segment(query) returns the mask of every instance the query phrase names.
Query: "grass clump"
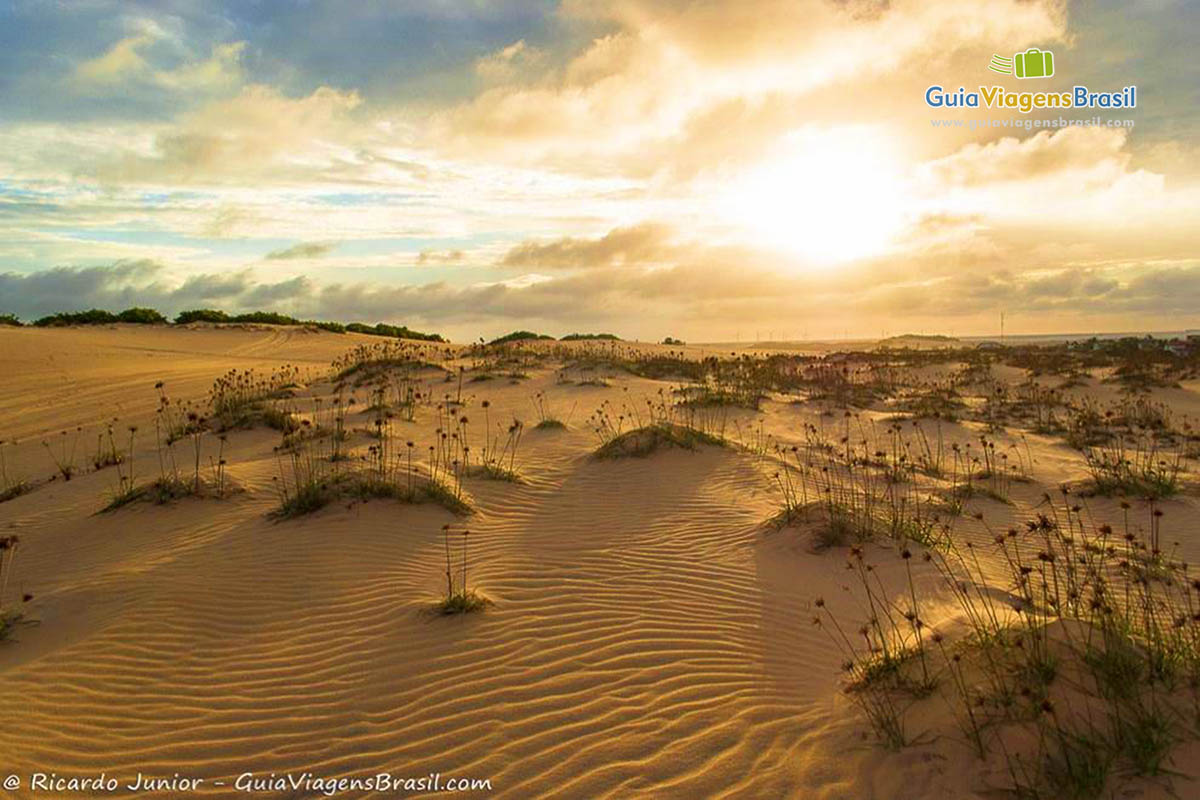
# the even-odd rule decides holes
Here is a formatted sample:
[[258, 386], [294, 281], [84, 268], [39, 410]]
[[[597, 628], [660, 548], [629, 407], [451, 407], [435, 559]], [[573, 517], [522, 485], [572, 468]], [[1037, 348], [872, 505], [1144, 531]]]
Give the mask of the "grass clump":
[[471, 513], [471, 507], [459, 494], [441, 482], [424, 477], [417, 478], [410, 484], [401, 484], [361, 470], [345, 470], [306, 479], [302, 478], [291, 486], [282, 485], [280, 504], [272, 514], [279, 519], [292, 518], [315, 512], [335, 501], [351, 500], [366, 501], [373, 499], [389, 499], [411, 504], [435, 503], [454, 513], [463, 515]]
[[1161, 451], [1156, 438], [1150, 435], [1143, 434], [1130, 437], [1118, 435], [1106, 443], [1084, 448], [1084, 456], [1097, 493], [1106, 496], [1121, 495], [1160, 499], [1175, 495], [1181, 488], [1182, 459], [1179, 453], [1168, 454]]
[[[1045, 746], [1045, 753], [1041, 763], [1037, 764], [1033, 775], [1014, 780], [1017, 797], [1038, 798], [1064, 798], [1068, 800], [1090, 800], [1101, 796], [1109, 780], [1114, 761], [1112, 748], [1101, 730], [1089, 726], [1081, 731], [1055, 727]], [[1055, 713], [1051, 705], [1043, 704], [1041, 711], [1042, 715], [1051, 716]]]
[[444, 615], [453, 615], [470, 613], [484, 610], [491, 602], [473, 590], [468, 590], [449, 595], [437, 605], [438, 612]]
[[599, 459], [630, 457], [645, 457], [665, 447], [695, 450], [704, 445], [723, 447], [729, 443], [725, 435], [727, 420], [727, 409], [722, 407], [706, 408], [692, 406], [676, 401], [671, 393], [659, 388], [657, 399], [646, 398], [644, 406], [627, 403], [618, 408], [607, 400], [593, 414], [589, 422], [600, 443], [592, 455]]
[[681, 397], [681, 404], [687, 406], [703, 407], [710, 406], [726, 406], [758, 410], [765, 396], [757, 391], [752, 387], [719, 387], [703, 384], [681, 387], [677, 392]]
[[[882, 433], [859, 423], [859, 431], [852, 430], [853, 415], [845, 414], [841, 425], [834, 424], [835, 439], [814, 425], [807, 425], [805, 444], [786, 447], [775, 445], [774, 456], [780, 468], [772, 475], [783, 500], [782, 510], [772, 519], [776, 527], [793, 524], [814, 525], [814, 549], [824, 550], [886, 538], [905, 545], [912, 541], [930, 547], [940, 547], [949, 533], [943, 517], [939, 483], [926, 476], [943, 472], [941, 448], [930, 444], [916, 425], [917, 437], [911, 440], [904, 435], [905, 426], [893, 421]], [[961, 469], [961, 459], [954, 459], [954, 471]]]
[[[449, 524], [442, 527], [445, 551], [446, 563], [445, 575], [447, 582], [446, 594], [435, 606], [435, 611], [446, 616], [470, 613], [481, 611], [491, 604], [490, 600], [469, 587], [468, 582], [468, 546], [470, 531], [465, 529], [456, 535]], [[460, 568], [456, 569], [453, 563], [452, 553], [455, 548], [452, 539], [455, 535], [459, 539], [461, 558]]]
[[[879, 576], [880, 563], [868, 563], [860, 545], [852, 548], [848, 567], [865, 624], [851, 626], [816, 600], [820, 613], [813, 619], [845, 653], [849, 692], [882, 742], [890, 747], [904, 746], [904, 714], [921, 695], [912, 690], [945, 686], [941, 700], [950, 704], [963, 738], [978, 758], [1005, 766], [1012, 796], [1034, 800], [1069, 798], [1086, 800], [1120, 793], [1119, 784], [1133, 777], [1168, 775], [1173, 748], [1194, 733], [1200, 705], [1200, 581], [1158, 548], [1160, 510], [1151, 505], [1148, 530], [1132, 523], [1127, 512], [1123, 530], [1092, 522], [1089, 512], [1064, 489], [1062, 505], [1045, 498], [1048, 509], [1019, 528], [992, 532], [982, 514], [974, 515], [992, 537], [993, 548], [948, 540], [942, 549], [926, 551], [919, 560], [907, 547], [901, 551], [907, 580], [895, 596]], [[930, 604], [917, 592], [912, 570], [924, 563], [954, 597], [954, 619], [965, 620], [963, 635], [953, 644], [929, 623]]]
[[102, 513], [114, 511], [135, 502], [147, 502], [162, 505], [187, 497], [225, 496], [231, 488], [227, 481], [223, 489], [202, 479], [198, 482], [175, 475], [166, 475], [142, 485], [126, 485], [115, 493], [109, 503], [102, 509]]
[[273, 404], [255, 408], [258, 417], [266, 427], [280, 432], [286, 435], [297, 432], [301, 426], [301, 422], [294, 412], [288, 409], [280, 408]]
[[700, 445], [725, 446], [726, 441], [722, 438], [704, 431], [668, 422], [657, 422], [652, 424], [626, 431], [613, 437], [598, 447], [593, 453], [594, 457], [600, 459], [608, 459], [628, 457], [646, 457], [665, 447], [675, 447], [688, 450], [696, 450]]
[[23, 618], [22, 605], [32, 599], [32, 595], [22, 594], [17, 604], [6, 604], [5, 600], [8, 593], [9, 582], [15, 570], [14, 566], [18, 549], [19, 537], [12, 535], [0, 536], [0, 641], [5, 640], [16, 626]]
[[360, 344], [332, 362], [333, 381], [344, 381], [352, 379], [357, 383], [365, 383], [389, 371], [400, 371], [410, 376], [414, 375], [420, 370], [436, 370], [444, 372], [445, 368], [439, 365], [442, 360], [451, 356], [450, 352], [436, 344], [437, 340], [420, 342], [396, 340], [368, 344]]
[[530, 399], [538, 420], [533, 429], [545, 431], [565, 430], [568, 426], [554, 411], [544, 391], [537, 391]]
[[0, 489], [0, 503], [6, 502], [27, 493], [32, 490], [31, 486], [26, 480], [15, 481]]
[[985, 485], [968, 482], [960, 483], [949, 490], [946, 495], [948, 507], [961, 510], [963, 503], [968, 500], [979, 498], [991, 500], [1006, 505], [1013, 505], [1013, 501], [1000, 492]]
[[454, 437], [439, 438], [439, 446], [429, 447], [429, 463], [423, 467], [413, 462], [417, 443], [408, 440], [400, 452], [392, 433], [391, 420], [382, 414], [374, 419], [373, 442], [367, 449], [365, 463], [351, 464], [352, 458], [337, 437], [285, 439], [288, 446], [277, 448], [280, 474], [276, 479], [280, 502], [271, 515], [282, 520], [312, 513], [338, 500], [391, 499], [406, 503], [435, 503], [456, 514], [469, 514], [472, 509], [463, 497], [461, 481], [469, 467], [469, 447], [465, 444], [467, 420], [464, 415]]
[[514, 483], [523, 483], [523, 480], [518, 472], [499, 463], [492, 462], [471, 466], [466, 472], [467, 476]]
[[15, 610], [11, 611], [0, 611], [0, 642], [4, 641], [10, 636], [11, 632], [24, 616]]
[[7, 454], [5, 449], [8, 444], [17, 445], [16, 439], [9, 442], [0, 441], [0, 503], [6, 502], [22, 495], [32, 490], [30, 483], [25, 479], [9, 472]]
[[299, 383], [299, 369], [291, 366], [285, 366], [266, 374], [260, 374], [251, 369], [243, 370], [232, 370], [216, 380], [210, 392], [210, 401], [213, 422], [219, 431], [249, 428], [262, 424], [285, 433], [294, 432], [300, 424], [290, 410], [280, 408], [271, 401], [290, 395], [290, 389]]
[[76, 453], [82, 429], [77, 427], [73, 434], [65, 430], [60, 432], [55, 445], [52, 445], [50, 439], [43, 439], [42, 444], [54, 463], [58, 475], [65, 481], [70, 481], [76, 471]]
[[209, 497], [224, 498], [236, 490], [228, 475], [225, 453], [227, 434], [216, 434], [218, 442], [216, 451], [204, 462], [204, 442], [210, 435], [197, 417], [186, 436], [191, 452], [177, 458], [176, 450], [179, 440], [172, 431], [178, 431], [170, 417], [164, 417], [163, 410], [170, 408], [164, 396], [155, 423], [158, 476], [149, 482], [139, 482], [138, 471], [139, 464], [134, 457], [138, 426], [128, 426], [129, 437], [121, 457], [113, 463], [117, 473], [117, 486], [101, 513], [111, 512], [136, 502], [151, 502], [160, 506], [185, 497], [205, 498]]

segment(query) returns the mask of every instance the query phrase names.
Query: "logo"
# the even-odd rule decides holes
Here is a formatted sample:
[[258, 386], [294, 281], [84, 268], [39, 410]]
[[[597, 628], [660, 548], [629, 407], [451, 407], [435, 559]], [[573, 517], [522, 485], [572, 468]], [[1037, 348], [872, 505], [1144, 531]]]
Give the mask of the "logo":
[[1052, 51], [1042, 51], [1037, 48], [1031, 48], [1023, 53], [1016, 53], [1010, 58], [993, 54], [989, 65], [989, 69], [1000, 74], [1013, 75], [1019, 79], [1042, 78], [1052, 77], [1054, 73], [1054, 59]]
[[[1076, 85], [1069, 90], [1010, 91], [1001, 85], [980, 86], [974, 91], [961, 86], [956, 91], [937, 84], [928, 87], [925, 93], [925, 103], [931, 108], [985, 108], [999, 110], [1012, 110], [1024, 114], [1051, 109], [1114, 108], [1137, 108], [1137, 85], [1131, 85], [1116, 91], [1092, 91], [1088, 86]], [[1055, 60], [1052, 51], [1033, 48], [1014, 54], [1011, 58], [993, 54], [987, 69], [997, 73], [1014, 76], [1019, 79], [1050, 78], [1055, 75]]]

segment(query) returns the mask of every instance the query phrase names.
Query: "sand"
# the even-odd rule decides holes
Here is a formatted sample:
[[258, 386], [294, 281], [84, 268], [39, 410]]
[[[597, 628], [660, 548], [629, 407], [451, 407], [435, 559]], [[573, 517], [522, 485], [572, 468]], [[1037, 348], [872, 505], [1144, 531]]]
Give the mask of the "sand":
[[[290, 329], [154, 329], [115, 325], [102, 329], [0, 330], [6, 380], [0, 395], [0, 438], [8, 441], [7, 464], [34, 483], [34, 491], [0, 505], [0, 533], [22, 538], [13, 591], [35, 595], [13, 640], [0, 645], [0, 771], [81, 776], [181, 775], [206, 780], [196, 792], [150, 795], [242, 797], [230, 784], [240, 773], [347, 776], [387, 773], [489, 779], [492, 789], [466, 795], [503, 798], [851, 798], [988, 797], [1004, 778], [932, 740], [892, 754], [873, 744], [868, 728], [840, 691], [839, 654], [810, 622], [814, 597], [843, 595], [845, 553], [814, 553], [801, 532], [763, 525], [780, 507], [770, 460], [738, 449], [668, 450], [647, 458], [595, 461], [587, 418], [603, 401], [653, 394], [668, 383], [612, 373], [606, 386], [560, 385], [553, 366], [530, 368], [528, 378], [465, 384], [466, 412], [477, 416], [486, 398], [492, 419], [534, 419], [530, 397], [541, 390], [567, 425], [566, 431], [527, 430], [516, 462], [524, 482], [465, 480], [475, 513], [464, 520], [434, 505], [340, 502], [306, 517], [275, 521], [278, 432], [263, 428], [229, 433], [225, 451], [230, 477], [244, 490], [226, 499], [185, 499], [166, 505], [139, 503], [98, 515], [116, 487], [115, 469], [82, 469], [68, 481], [54, 479], [54, 459], [41, 442], [81, 429], [76, 460], [83, 465], [105, 423], [140, 427], [133, 463], [152, 474], [155, 382], [173, 398], [202, 399], [214, 379], [231, 368], [298, 366], [315, 378], [351, 346], [374, 339]], [[989, 506], [998, 524], [1020, 519], [1041, 504], [1043, 491], [1085, 475], [1079, 454], [1055, 439], [1026, 434], [1035, 480], [1014, 490], [1014, 506]], [[444, 618], [430, 612], [445, 586], [442, 525], [470, 528], [470, 583], [495, 604], [480, 614]], [[768, 400], [762, 412], [732, 411], [730, 425], [761, 425], [780, 442], [797, 441], [801, 424], [818, 418], [812, 408]], [[1194, 497], [1166, 501], [1165, 527], [1191, 560], [1200, 559]], [[397, 435], [425, 445], [434, 437], [432, 410], [419, 409], [415, 423], [397, 421]], [[1200, 408], [1195, 384], [1167, 392], [1183, 408]], [[1194, 775], [1196, 748], [1184, 745], [1173, 766]], [[969, 518], [955, 529], [965, 537], [987, 535]], [[961, 424], [946, 435], [969, 442], [978, 432]], [[1096, 500], [1097, 513], [1116, 513], [1115, 501]], [[919, 578], [933, 597], [940, 591], [931, 574]], [[350, 442], [361, 453], [370, 439], [356, 432]], [[361, 409], [353, 415], [354, 427], [370, 427]], [[339, 797], [396, 796], [349, 790]], [[218, 443], [209, 435], [203, 445], [206, 460]]]

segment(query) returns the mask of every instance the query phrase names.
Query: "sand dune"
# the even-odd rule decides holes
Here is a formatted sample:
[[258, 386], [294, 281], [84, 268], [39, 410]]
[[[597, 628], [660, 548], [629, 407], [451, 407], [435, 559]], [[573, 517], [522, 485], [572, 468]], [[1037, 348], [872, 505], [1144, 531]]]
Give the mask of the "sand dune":
[[[813, 598], [844, 596], [844, 554], [814, 552], [803, 531], [763, 525], [779, 508], [771, 457], [737, 449], [668, 450], [645, 459], [593, 460], [596, 439], [584, 419], [607, 398], [652, 396], [667, 383], [613, 373], [607, 386], [560, 385], [551, 366], [532, 368], [527, 379], [466, 383], [466, 412], [476, 417], [485, 398], [492, 419], [531, 418], [530, 395], [544, 391], [561, 415], [577, 408], [566, 430], [527, 430], [517, 462], [523, 481], [464, 480], [475, 514], [462, 519], [436, 506], [390, 502], [335, 503], [311, 515], [276, 522], [279, 433], [263, 428], [230, 432], [224, 450], [230, 476], [244, 491], [223, 499], [186, 498], [167, 505], [138, 503], [97, 515], [115, 488], [115, 469], [83, 469], [70, 480], [49, 479], [56, 469], [40, 438], [82, 428], [77, 461], [106, 422], [151, 429], [160, 379], [171, 396], [202, 398], [214, 378], [231, 368], [301, 365], [316, 381], [304, 391], [329, 391], [316, 377], [358, 338], [300, 331], [136, 329], [0, 331], [11, 377], [0, 397], [0, 432], [21, 441], [7, 455], [37, 488], [0, 506], [0, 532], [22, 538], [15, 590], [35, 594], [14, 640], [0, 645], [0, 748], [12, 773], [187, 775], [206, 779], [205, 796], [238, 796], [232, 788], [211, 785], [243, 772], [362, 776], [378, 772], [491, 779], [493, 797], [666, 798], [983, 796], [1004, 777], [926, 743], [894, 755], [873, 746], [864, 723], [840, 692], [838, 654], [810, 620]], [[987, 506], [995, 525], [1014, 523], [1041, 505], [1043, 490], [1085, 474], [1077, 453], [1048, 437], [1028, 436], [1034, 482], [1013, 487], [1013, 504]], [[469, 529], [470, 583], [495, 604], [481, 614], [441, 618], [430, 611], [445, 587], [444, 524]], [[778, 442], [798, 442], [803, 423], [821, 421], [814, 408], [768, 400], [762, 412], [732, 411], [729, 426], [758, 424]], [[1193, 498], [1166, 501], [1165, 527], [1186, 558], [1200, 559]], [[395, 421], [397, 436], [425, 444], [434, 438], [434, 411], [421, 407], [414, 422]], [[142, 435], [132, 461], [147, 477], [157, 470], [151, 437]], [[983, 525], [967, 518], [955, 531], [984, 541]], [[352, 429], [370, 430], [362, 401], [351, 414]], [[370, 446], [370, 436], [354, 431], [348, 444], [357, 455]], [[943, 593], [931, 571], [918, 577], [933, 598]], [[901, 579], [898, 560], [880, 569], [889, 586]], [[946, 433], [966, 443], [978, 433], [960, 424]], [[1115, 500], [1096, 499], [1096, 513], [1120, 513]], [[205, 463], [219, 445], [210, 434], [202, 443]], [[1197, 401], [1191, 387], [1173, 391], [1184, 405]]]

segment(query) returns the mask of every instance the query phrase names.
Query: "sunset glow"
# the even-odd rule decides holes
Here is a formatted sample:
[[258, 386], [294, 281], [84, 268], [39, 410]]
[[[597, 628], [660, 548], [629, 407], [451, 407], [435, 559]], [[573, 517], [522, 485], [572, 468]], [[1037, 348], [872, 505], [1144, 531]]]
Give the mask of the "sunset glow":
[[1199, 0], [0, 0], [0, 782], [0, 799], [457, 798], [464, 800], [1183, 800], [1200, 790], [1200, 140]]
[[724, 200], [726, 213], [741, 227], [746, 240], [800, 256], [810, 269], [825, 269], [856, 259], [885, 253], [903, 227], [905, 213], [913, 213], [912, 198], [905, 195], [901, 167], [881, 132], [853, 128], [824, 131], [800, 130], [783, 138], [776, 151], [754, 166], [742, 178], [734, 180]]
[[[651, 339], [671, 332], [722, 339], [765, 320], [820, 336], [891, 329], [949, 333], [992, 332], [1001, 310], [1026, 331], [1195, 326], [1198, 290], [1195, 66], [1173, 61], [1195, 12], [1189, 5], [1078, 8], [1061, 0], [745, 3], [567, 2], [403, 3], [340, 13], [320, 4], [305, 11], [212, 4], [92, 4], [47, 26], [48, 6], [19, 3], [2, 12], [12, 38], [0, 99], [0, 284], [7, 311], [29, 318], [59, 310], [63, 295], [84, 306], [155, 305], [170, 313], [193, 306], [247, 311], [265, 304], [307, 318], [363, 319], [416, 325], [467, 340], [534, 323], [561, 334], [581, 324]], [[1054, 52], [1052, 77], [1026, 79], [995, 71], [1032, 47]], [[1039, 295], [1048, 273], [1064, 294]], [[913, 303], [911, 285], [941, 287]]]

